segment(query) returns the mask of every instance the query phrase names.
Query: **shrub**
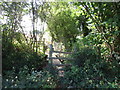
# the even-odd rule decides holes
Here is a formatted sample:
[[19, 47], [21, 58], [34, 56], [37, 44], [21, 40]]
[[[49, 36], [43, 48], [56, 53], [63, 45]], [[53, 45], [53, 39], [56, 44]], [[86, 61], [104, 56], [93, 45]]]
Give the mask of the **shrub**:
[[105, 59], [100, 58], [100, 57], [96, 52], [94, 49], [85, 47], [83, 48], [82, 48], [70, 57], [73, 57], [74, 59], [75, 60], [71, 63], [75, 64], [70, 68], [68, 69], [67, 67], [65, 74], [64, 81], [63, 81], [66, 86], [67, 87], [71, 86], [77, 88], [107, 88], [120, 88], [119, 81], [119, 64], [117, 61], [118, 60], [113, 60], [112, 62], [108, 62], [105, 57]]
[[3, 78], [3, 88], [54, 88], [56, 87], [56, 83], [55, 83], [53, 75], [52, 75], [47, 71], [42, 71], [36, 72], [38, 71], [32, 71], [31, 75], [30, 73], [29, 75], [29, 70], [27, 66], [23, 66], [25, 67], [21, 68], [18, 74], [15, 73], [14, 69], [11, 71], [6, 71], [6, 74]]
[[[2, 54], [2, 58], [3, 64], [2, 62], [3, 68], [3, 75], [5, 71], [12, 70], [13, 66], [18, 73], [19, 69], [20, 68], [21, 68], [26, 65], [27, 67], [28, 65], [29, 70], [40, 68], [43, 68], [45, 63], [46, 63], [46, 55], [42, 54], [43, 53], [38, 54], [32, 51], [32, 50], [28, 45], [24, 45], [24, 48], [22, 47], [23, 45], [17, 45], [10, 42], [8, 42], [4, 47], [3, 45], [2, 51], [3, 49]], [[4, 42], [3, 44], [5, 44]]]
[[90, 60], [91, 64], [92, 63], [96, 62], [99, 58], [99, 54], [98, 56], [96, 52], [94, 49], [86, 47], [82, 48], [78, 51], [73, 54], [72, 56], [74, 59], [73, 65], [74, 63], [74, 65], [83, 66], [85, 63], [85, 61]]
[[66, 72], [65, 73], [64, 81], [63, 81], [66, 86], [67, 87], [71, 86], [75, 88], [120, 88], [118, 78], [116, 77], [117, 78], [112, 78], [110, 79], [105, 77], [104, 73], [101, 72], [103, 71], [100, 71], [98, 67], [100, 65], [98, 64], [93, 64], [91, 65], [86, 65], [85, 67], [81, 67], [75, 66], [71, 67], [71, 70]]

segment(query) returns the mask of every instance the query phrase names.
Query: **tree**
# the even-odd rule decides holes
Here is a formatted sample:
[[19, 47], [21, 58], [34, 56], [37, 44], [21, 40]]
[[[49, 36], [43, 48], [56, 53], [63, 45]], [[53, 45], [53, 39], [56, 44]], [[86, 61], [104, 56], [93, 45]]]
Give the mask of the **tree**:
[[92, 24], [91, 28], [89, 24], [89, 26], [87, 26], [92, 29], [93, 33], [97, 34], [97, 33], [99, 34], [101, 38], [97, 40], [104, 39], [103, 42], [104, 43], [106, 44], [110, 51], [110, 55], [111, 54], [114, 52], [119, 52], [120, 55], [120, 43], [119, 39], [120, 35], [119, 20], [120, 16], [119, 18], [119, 10], [118, 8], [120, 7], [120, 3], [115, 3], [117, 2], [111, 3], [103, 3], [105, 2], [97, 3], [92, 2], [90, 3], [86, 2], [82, 3], [78, 3], [80, 2], [74, 4], [77, 6], [81, 11], [82, 9], [82, 14], [88, 19], [86, 20], [88, 24], [90, 23]]
[[71, 48], [72, 44], [72, 43], [76, 42], [76, 37], [79, 33], [79, 32], [76, 25], [76, 21], [74, 16], [71, 10], [70, 9], [69, 4], [67, 3], [50, 3], [51, 11], [50, 10], [48, 15], [45, 16], [47, 16], [46, 21], [47, 21], [48, 29], [49, 30], [52, 37], [54, 41], [58, 42], [62, 42], [67, 50], [69, 50]]

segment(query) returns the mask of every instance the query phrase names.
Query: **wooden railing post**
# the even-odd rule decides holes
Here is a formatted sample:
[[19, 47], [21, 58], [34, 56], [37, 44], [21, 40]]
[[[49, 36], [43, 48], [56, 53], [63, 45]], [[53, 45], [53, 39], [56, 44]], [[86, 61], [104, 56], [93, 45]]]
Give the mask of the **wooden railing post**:
[[77, 46], [75, 44], [73, 51], [75, 54], [77, 51]]
[[43, 38], [43, 53], [45, 54], [46, 49], [45, 42], [45, 38]]
[[50, 44], [49, 58], [51, 64], [53, 64], [53, 62], [51, 58], [52, 56], [52, 52], [53, 54], [54, 49], [52, 44]]

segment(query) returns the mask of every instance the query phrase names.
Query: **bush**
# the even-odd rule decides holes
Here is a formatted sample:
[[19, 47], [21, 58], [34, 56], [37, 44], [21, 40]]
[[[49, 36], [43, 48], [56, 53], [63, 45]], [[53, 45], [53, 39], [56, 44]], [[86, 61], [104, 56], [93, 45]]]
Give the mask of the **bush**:
[[18, 74], [15, 73], [14, 69], [11, 71], [7, 71], [5, 76], [3, 78], [3, 88], [55, 88], [56, 86], [56, 82], [55, 84], [54, 77], [47, 71], [42, 71], [36, 72], [38, 71], [33, 71], [31, 72], [33, 73], [29, 74], [29, 70], [27, 66], [23, 66], [25, 67], [21, 68]]
[[[5, 42], [2, 44], [4, 45], [2, 49], [2, 57], [3, 65], [2, 63], [3, 67], [3, 75], [5, 71], [12, 70], [13, 66], [15, 69], [17, 73], [19, 70], [19, 68], [21, 68], [26, 65], [27, 67], [28, 65], [29, 70], [40, 68], [42, 68], [46, 65], [44, 65], [46, 62], [46, 55], [42, 54], [43, 53], [38, 54], [32, 51], [32, 49], [27, 45], [22, 45], [14, 44], [8, 41], [6, 45], [5, 46]], [[22, 47], [23, 46], [25, 47]]]
[[71, 63], [75, 64], [70, 68], [68, 69], [67, 67], [65, 74], [64, 81], [63, 81], [66, 86], [67, 87], [71, 86], [77, 88], [120, 88], [119, 81], [119, 62], [118, 64], [117, 60], [113, 60], [112, 62], [108, 62], [105, 57], [105, 59], [100, 58], [100, 57], [96, 52], [94, 49], [85, 47], [83, 48], [82, 48], [70, 57], [73, 57], [74, 59], [75, 60]]
[[73, 54], [72, 56], [74, 59], [73, 65], [74, 63], [74, 65], [83, 66], [85, 63], [85, 61], [90, 60], [91, 64], [92, 63], [96, 62], [99, 58], [99, 56], [94, 49], [86, 47], [82, 48], [78, 51]]
[[75, 88], [120, 88], [119, 82], [117, 76], [116, 78], [112, 78], [110, 79], [105, 77], [104, 73], [101, 72], [103, 71], [100, 71], [98, 67], [99, 66], [98, 62], [97, 64], [87, 65], [84, 67], [80, 67], [80, 68], [77, 66], [75, 66], [71, 67], [71, 70], [66, 72], [65, 73], [65, 78], [64, 76], [65, 80], [64, 78], [65, 81], [63, 81], [66, 86], [67, 87], [71, 86]]

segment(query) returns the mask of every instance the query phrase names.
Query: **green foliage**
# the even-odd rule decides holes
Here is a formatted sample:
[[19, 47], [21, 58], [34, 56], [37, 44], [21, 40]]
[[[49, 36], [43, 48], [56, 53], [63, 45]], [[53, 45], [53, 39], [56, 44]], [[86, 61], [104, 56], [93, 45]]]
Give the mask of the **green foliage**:
[[16, 74], [14, 69], [11, 71], [6, 71], [5, 75], [6, 74], [3, 78], [3, 88], [55, 88], [56, 84], [54, 80], [54, 77], [47, 71], [42, 71], [36, 72], [38, 71], [32, 71], [31, 75], [30, 73], [29, 75], [29, 68], [26, 66], [22, 67], [24, 68], [20, 68], [20, 71]]
[[96, 53], [96, 51], [95, 50], [89, 47], [85, 47], [83, 48], [79, 48], [81, 49], [71, 56], [74, 58], [74, 65], [83, 66], [84, 66], [85, 62], [88, 60], [90, 60], [91, 64], [92, 63], [96, 62], [97, 59], [101, 57]]
[[[119, 27], [118, 22], [120, 17], [118, 15], [119, 10], [118, 8], [120, 7], [120, 3], [115, 3], [117, 2], [111, 3], [112, 2], [108, 3], [103, 2], [101, 3], [97, 3], [91, 2], [93, 3], [84, 2], [82, 3], [78, 2], [80, 3], [75, 3], [75, 6], [81, 10], [79, 17], [84, 15], [86, 20], [84, 21], [87, 23], [87, 27], [91, 29], [93, 35], [89, 34], [91, 39], [91, 37], [93, 37], [91, 41], [89, 38], [90, 42], [88, 40], [88, 43], [92, 42], [91, 43], [97, 44], [95, 45], [102, 44], [103, 42], [107, 44], [107, 46], [105, 47], [109, 48], [109, 52], [112, 53], [113, 51], [118, 52], [120, 51], [119, 48], [120, 43], [119, 39], [120, 33], [119, 34], [120, 29], [120, 25]], [[82, 18], [81, 18], [76, 19], [80, 22], [84, 19]], [[86, 28], [85, 32], [87, 30]]]
[[[0, 16], [1, 19], [7, 18], [5, 24], [1, 25], [1, 30], [3, 35], [2, 38], [2, 46], [3, 78], [3, 87], [6, 88], [55, 88], [56, 84], [53, 76], [47, 71], [42, 71], [38, 72], [34, 71], [31, 73], [32, 70], [39, 67], [42, 69], [46, 64], [46, 59], [45, 55], [40, 52], [38, 54], [33, 51], [34, 47], [34, 44], [28, 45], [29, 38], [27, 42], [25, 35], [18, 31], [22, 29], [21, 24], [23, 14], [28, 14], [28, 10], [32, 11], [33, 21], [33, 34], [30, 35], [34, 37], [30, 40], [35, 40], [35, 32], [37, 34], [35, 28], [37, 24], [36, 20], [39, 16], [42, 22], [46, 22], [51, 35], [54, 41], [58, 42], [62, 42], [67, 50], [72, 51], [73, 46], [77, 46], [75, 54], [70, 56], [75, 59], [73, 62], [68, 62], [74, 65], [70, 68], [66, 69], [65, 76], [64, 75], [65, 80], [61, 81], [67, 86], [65, 87], [71, 86], [79, 88], [108, 88], [120, 88], [119, 77], [120, 69], [119, 71], [120, 65], [120, 36], [120, 17], [119, 13], [120, 3], [107, 3], [103, 2], [99, 3], [91, 2], [78, 2], [72, 3], [68, 2], [62, 3], [64, 2], [56, 3], [57, 2], [49, 3], [39, 3], [35, 1], [35, 3], [31, 3], [33, 8], [26, 7], [31, 4], [24, 3], [18, 2], [20, 3], [13, 2], [9, 3], [5, 2], [1, 2], [0, 4], [3, 10], [3, 18]], [[78, 39], [75, 38], [79, 35], [80, 38]], [[52, 73], [54, 74], [54, 68]], [[42, 33], [41, 36], [42, 38]]]
[[16, 37], [14, 37], [12, 43], [9, 39], [9, 36], [6, 36], [5, 33], [5, 31], [2, 37], [5, 37], [2, 40], [2, 46], [3, 44], [2, 51], [2, 59], [3, 65], [2, 63], [3, 67], [3, 74], [5, 71], [12, 70], [13, 66], [18, 72], [20, 70], [18, 69], [26, 65], [27, 65], [30, 70], [35, 69], [41, 66], [41, 68], [43, 67], [46, 61], [45, 55], [41, 53], [38, 54], [33, 51], [32, 50], [30, 46], [26, 44], [24, 38], [23, 39], [22, 34], [18, 34], [17, 32], [15, 33], [14, 31], [14, 33]]
[[[90, 61], [86, 61], [85, 64], [85, 66], [81, 67], [74, 66], [70, 68], [72, 69], [66, 72], [65, 73], [65, 79], [64, 84], [67, 86], [65, 87], [72, 86], [75, 88], [118, 88], [120, 87], [119, 84], [119, 80], [116, 74], [115, 78], [110, 78], [106, 77], [102, 71], [100, 69], [100, 65], [102, 64], [98, 63], [95, 63], [91, 64]], [[107, 70], [106, 72], [108, 73]]]
[[[48, 28], [52, 37], [54, 41], [58, 42], [62, 42], [65, 46], [66, 49], [70, 48], [72, 46], [71, 44], [76, 41], [76, 36], [79, 35], [79, 32], [76, 25], [76, 21], [74, 16], [72, 16], [72, 11], [70, 9], [66, 9], [65, 7], [67, 6], [63, 4], [63, 6], [62, 5], [58, 8], [59, 7], [53, 7], [56, 9], [53, 9], [52, 16], [47, 19]], [[64, 8], [65, 9], [62, 9], [62, 7]], [[56, 13], [53, 13], [54, 12]]]
[[43, 65], [46, 60], [44, 57], [46, 56], [42, 54], [38, 55], [37, 53], [33, 52], [34, 53], [30, 52], [33, 51], [29, 49], [31, 48], [27, 48], [27, 46], [24, 45], [24, 49], [26, 47], [26, 50], [21, 48], [20, 46], [18, 47], [13, 44], [9, 45], [11, 44], [6, 44], [9, 46], [5, 48], [6, 47], [1, 48], [3, 49], [2, 54], [3, 54], [2, 58], [3, 62], [3, 72], [9, 70], [11, 70], [13, 66], [14, 67], [17, 69], [17, 70], [22, 67], [26, 65], [30, 68], [29, 69], [35, 68], [33, 69], [35, 69]]
[[83, 41], [84, 45], [89, 45], [87, 46], [93, 45], [97, 45], [95, 46], [100, 45], [104, 42], [103, 38], [100, 33], [94, 32], [93, 33], [91, 32], [88, 36], [84, 37], [82, 41]]
[[[70, 68], [66, 68], [64, 79], [64, 83], [66, 87], [73, 86], [75, 88], [118, 88], [120, 87], [119, 82], [119, 76], [120, 78], [119, 72], [120, 74], [119, 67], [120, 69], [119, 63], [119, 59], [116, 59], [116, 60], [111, 57], [104, 58], [104, 59], [99, 56], [99, 52], [98, 54], [95, 49], [88, 47], [83, 46], [85, 47], [80, 47], [76, 53], [71, 56], [72, 57], [74, 58], [74, 62], [73, 60], [72, 64], [75, 65]], [[118, 57], [117, 55], [116, 57]]]
[[87, 17], [84, 15], [79, 14], [81, 15], [77, 16], [76, 15], [76, 19], [78, 22], [77, 26], [83, 35], [84, 37], [88, 35], [92, 30], [91, 31], [88, 27], [88, 21], [89, 21]]

